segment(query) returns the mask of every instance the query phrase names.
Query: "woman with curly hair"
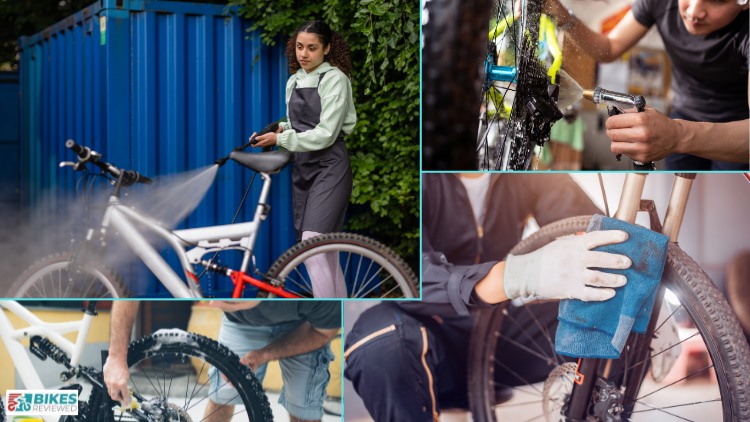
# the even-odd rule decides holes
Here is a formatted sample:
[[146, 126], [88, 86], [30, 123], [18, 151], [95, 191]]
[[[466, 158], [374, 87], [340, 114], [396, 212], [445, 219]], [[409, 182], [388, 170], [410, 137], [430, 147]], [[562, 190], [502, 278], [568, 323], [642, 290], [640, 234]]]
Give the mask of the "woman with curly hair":
[[[298, 239], [305, 240], [321, 234], [341, 230], [352, 189], [352, 173], [344, 136], [351, 133], [356, 123], [356, 115], [349, 76], [351, 72], [348, 45], [341, 35], [331, 30], [327, 23], [320, 21], [310, 21], [304, 23], [288, 41], [286, 51], [291, 76], [286, 84], [286, 97], [288, 121], [280, 124], [277, 132], [258, 136], [256, 146], [278, 145], [294, 153], [293, 190], [294, 223]], [[312, 283], [314, 297], [347, 297], [347, 291], [337, 252], [305, 260]]]

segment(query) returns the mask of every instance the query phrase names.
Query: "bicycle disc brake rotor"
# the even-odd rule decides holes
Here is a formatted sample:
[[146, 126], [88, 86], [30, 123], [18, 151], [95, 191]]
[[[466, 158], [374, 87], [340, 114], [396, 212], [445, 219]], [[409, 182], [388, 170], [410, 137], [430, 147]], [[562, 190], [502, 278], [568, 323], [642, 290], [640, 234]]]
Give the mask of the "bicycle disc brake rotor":
[[186, 410], [181, 407], [171, 403], [167, 404], [169, 418], [168, 419], [169, 421], [192, 422], [192, 418], [188, 414]]
[[543, 413], [546, 421], [551, 422], [556, 422], [566, 420], [563, 411], [571, 395], [577, 364], [572, 362], [568, 362], [554, 368], [550, 373], [544, 384], [542, 400]]
[[175, 404], [166, 402], [167, 399], [161, 398], [156, 398], [146, 402], [142, 403], [142, 407], [149, 416], [149, 420], [164, 422], [192, 422], [192, 419], [185, 409]]

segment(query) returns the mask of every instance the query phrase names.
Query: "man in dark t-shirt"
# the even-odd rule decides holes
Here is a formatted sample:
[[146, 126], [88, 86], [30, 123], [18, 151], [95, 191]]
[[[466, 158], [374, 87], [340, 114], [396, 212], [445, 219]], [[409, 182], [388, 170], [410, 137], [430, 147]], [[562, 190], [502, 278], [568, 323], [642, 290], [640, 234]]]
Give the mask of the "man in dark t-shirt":
[[607, 134], [612, 141], [611, 149], [613, 153], [622, 153], [644, 162], [665, 159], [666, 168], [673, 170], [748, 170], [749, 146], [748, 67], [750, 56], [748, 43], [749, 9], [748, 0], [638, 0], [612, 31], [605, 35], [596, 33], [585, 26], [558, 0], [545, 0], [545, 9], [578, 45], [583, 46], [582, 51], [599, 61], [606, 62], [615, 60], [631, 48], [655, 25], [660, 33], [672, 64], [671, 89], [674, 95], [669, 117], [649, 108], [643, 113], [627, 113], [611, 117], [606, 121]]
[[[250, 368], [262, 383], [268, 361], [279, 360], [284, 384], [279, 401], [288, 411], [292, 422], [321, 420], [323, 414], [323, 402], [329, 379], [328, 367], [334, 356], [329, 345], [330, 341], [339, 334], [341, 323], [341, 301], [212, 301], [214, 305], [225, 311], [219, 335], [218, 341], [241, 357], [240, 362]], [[126, 362], [128, 342], [137, 310], [138, 301], [115, 301], [112, 309], [109, 356], [104, 368], [104, 379], [112, 399], [123, 403], [129, 401], [128, 386], [129, 374]], [[234, 404], [241, 404], [234, 388], [221, 380], [214, 367], [208, 373], [211, 384], [209, 399], [204, 414], [212, 420], [230, 420], [234, 412]]]

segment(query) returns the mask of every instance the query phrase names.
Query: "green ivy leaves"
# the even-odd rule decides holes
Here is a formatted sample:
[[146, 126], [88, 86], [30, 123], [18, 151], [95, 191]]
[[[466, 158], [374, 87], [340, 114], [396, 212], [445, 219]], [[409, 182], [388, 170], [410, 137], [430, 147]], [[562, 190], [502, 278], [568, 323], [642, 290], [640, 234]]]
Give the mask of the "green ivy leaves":
[[350, 46], [353, 69], [352, 84], [358, 119], [354, 133], [347, 137], [347, 146], [350, 151], [354, 176], [353, 205], [347, 225], [349, 230], [363, 232], [391, 246], [416, 268], [418, 264], [419, 212], [419, 2], [398, 0], [330, 0], [320, 3], [297, 0], [232, 0], [228, 4], [238, 6], [241, 14], [252, 22], [251, 30], [260, 30], [263, 42], [272, 45], [292, 34], [304, 20], [323, 19], [344, 36]]

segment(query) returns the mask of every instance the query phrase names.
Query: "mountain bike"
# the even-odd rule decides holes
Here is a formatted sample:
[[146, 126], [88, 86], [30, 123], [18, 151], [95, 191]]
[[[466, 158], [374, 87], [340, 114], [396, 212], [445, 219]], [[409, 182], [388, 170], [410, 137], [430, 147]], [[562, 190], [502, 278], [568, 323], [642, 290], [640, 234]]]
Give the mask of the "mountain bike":
[[[65, 146], [77, 155], [78, 161], [62, 164], [91, 177], [90, 167], [100, 169], [100, 176], [110, 181], [111, 189], [102, 219], [85, 218], [75, 223], [86, 224], [85, 238], [74, 240], [68, 250], [53, 254], [35, 263], [18, 277], [8, 293], [11, 297], [73, 298], [129, 297], [128, 287], [117, 271], [107, 266], [106, 250], [112, 244], [122, 244], [136, 255], [175, 298], [200, 298], [214, 294], [204, 292], [200, 283], [201, 276], [207, 272], [229, 277], [234, 285], [232, 297], [243, 297], [251, 285], [257, 288], [260, 296], [292, 298], [313, 296], [312, 282], [305, 268], [305, 261], [318, 254], [338, 252], [339, 264], [347, 284], [348, 297], [409, 298], [418, 296], [416, 275], [400, 256], [381, 243], [361, 235], [348, 233], [329, 233], [298, 243], [281, 255], [265, 274], [255, 268], [253, 252], [259, 229], [271, 210], [268, 200], [272, 174], [278, 172], [292, 160], [292, 154], [282, 150], [259, 153], [248, 153], [237, 150], [215, 164], [216, 170], [229, 159], [261, 175], [263, 183], [252, 221], [171, 231], [147, 212], [129, 205], [123, 196], [124, 189], [137, 184], [149, 185], [153, 181], [134, 170], [121, 169], [103, 160], [103, 156], [68, 139]], [[185, 278], [179, 276], [149, 241], [147, 234], [165, 241], [176, 254]], [[226, 251], [240, 251], [242, 258], [239, 268], [232, 268], [217, 262], [217, 254]], [[194, 266], [201, 266], [204, 270], [199, 274]], [[94, 206], [87, 203], [88, 210]]]
[[[676, 174], [663, 223], [659, 219], [653, 201], [641, 199], [647, 174], [627, 173], [615, 218], [633, 223], [639, 210], [648, 213], [650, 229], [669, 236], [668, 257], [646, 332], [642, 334], [631, 333], [619, 359], [573, 359], [556, 354], [554, 348], [554, 324], [545, 324], [535, 317], [530, 308], [541, 301], [515, 305], [510, 304], [480, 311], [476, 318], [470, 347], [469, 368], [470, 405], [474, 421], [505, 420], [508, 411], [520, 411], [527, 420], [574, 421], [669, 420], [715, 420], [734, 421], [750, 419], [750, 391], [747, 375], [750, 370], [750, 350], [737, 320], [726, 301], [709, 277], [676, 243], [695, 174]], [[515, 255], [531, 252], [560, 237], [586, 231], [590, 216], [583, 216], [559, 221], [548, 225], [515, 246], [511, 253]], [[530, 379], [504, 364], [498, 351], [514, 349], [527, 356], [528, 365], [547, 374], [546, 379]], [[541, 333], [532, 346], [519, 349], [519, 343], [502, 333], [509, 328], [517, 330], [530, 341], [529, 328], [536, 328]], [[694, 363], [680, 376], [669, 372], [671, 360], [682, 350], [685, 361], [692, 357]], [[535, 327], [520, 327], [512, 315], [531, 315]], [[688, 385], [682, 389], [675, 395], [675, 387]], [[509, 394], [516, 397], [508, 402]]]
[[[478, 169], [521, 170], [531, 168], [534, 148], [548, 142], [551, 124], [563, 116], [556, 104], [559, 94], [556, 77], [562, 58], [554, 33], [554, 26], [548, 17], [541, 15], [543, 0], [429, 0], [425, 7], [423, 61], [423, 148], [425, 168], [474, 169]], [[477, 139], [476, 148], [472, 150], [466, 147], [470, 139]], [[542, 51], [550, 52], [549, 58], [539, 56]], [[480, 112], [479, 125], [476, 119], [476, 112]]]
[[[159, 330], [129, 344], [127, 361], [131, 374], [132, 405], [124, 409], [109, 398], [100, 369], [81, 364], [87, 337], [93, 321], [97, 314], [95, 301], [85, 303], [81, 320], [53, 323], [43, 321], [16, 301], [0, 301], [0, 334], [0, 338], [7, 348], [25, 390], [72, 391], [78, 393], [78, 414], [65, 416], [55, 415], [43, 416], [44, 421], [104, 421], [125, 420], [149, 421], [202, 420], [196, 406], [205, 403], [212, 391], [207, 379], [209, 367], [215, 367], [219, 388], [230, 389], [245, 405], [237, 407], [233, 420], [269, 421], [273, 419], [269, 403], [260, 383], [248, 367], [240, 364], [238, 356], [212, 339], [180, 330]], [[43, 380], [33, 365], [33, 359], [49, 360], [59, 365], [59, 379], [55, 381]], [[23, 326], [17, 328], [12, 325], [8, 314], [15, 315], [25, 322]], [[67, 339], [64, 334], [78, 332], [74, 342]], [[0, 422], [5, 419], [0, 411]]]

